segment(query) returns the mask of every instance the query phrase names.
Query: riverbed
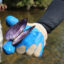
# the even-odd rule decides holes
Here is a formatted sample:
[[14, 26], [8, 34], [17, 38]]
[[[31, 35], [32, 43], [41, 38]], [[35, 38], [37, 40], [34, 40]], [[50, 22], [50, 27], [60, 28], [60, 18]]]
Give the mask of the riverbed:
[[[10, 55], [6, 55], [3, 51], [2, 54], [2, 64], [64, 64], [64, 22], [62, 22], [57, 28], [48, 35], [47, 45], [46, 46], [44, 49], [44, 50], [43, 54], [41, 58], [36, 58], [32, 56], [28, 56], [24, 54], [25, 55], [20, 55], [16, 53]], [[45, 10], [35, 9], [36, 10], [26, 11], [20, 10], [16, 10], [10, 11], [12, 10], [1, 12], [0, 11], [0, 16], [2, 23], [3, 37], [5, 33], [8, 28], [6, 25], [5, 20], [6, 16], [11, 15], [15, 16], [15, 17], [19, 18], [19, 20], [23, 19], [24, 18], [28, 18], [28, 22], [33, 22], [31, 23], [35, 22], [44, 14]], [[4, 44], [5, 40], [5, 38], [3, 42]]]

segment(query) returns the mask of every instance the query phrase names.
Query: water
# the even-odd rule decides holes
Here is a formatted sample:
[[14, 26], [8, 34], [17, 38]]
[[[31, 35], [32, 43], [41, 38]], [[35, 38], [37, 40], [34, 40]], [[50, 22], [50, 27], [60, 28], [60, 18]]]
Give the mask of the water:
[[[20, 55], [15, 53], [10, 55], [7, 55], [2, 52], [2, 64], [64, 64], [64, 22], [62, 22], [51, 34], [50, 33], [48, 38], [46, 47], [44, 49], [43, 56], [40, 58], [36, 58], [32, 56], [22, 55]], [[3, 36], [8, 28], [5, 23], [5, 17], [9, 15], [11, 15], [15, 16], [20, 19], [24, 18], [28, 18], [28, 21], [31, 22], [35, 22], [44, 14], [45, 10], [40, 10], [37, 9], [33, 10], [29, 11], [31, 12], [27, 11], [20, 11], [22, 10], [18, 11], [20, 10], [14, 11], [10, 11], [0, 12], [0, 16], [2, 21], [3, 31]], [[4, 41], [5, 43], [5, 38]]]

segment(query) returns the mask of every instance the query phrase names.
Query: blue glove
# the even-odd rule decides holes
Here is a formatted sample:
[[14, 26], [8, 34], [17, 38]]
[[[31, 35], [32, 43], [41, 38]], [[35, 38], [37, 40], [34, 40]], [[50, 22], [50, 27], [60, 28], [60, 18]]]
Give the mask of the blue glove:
[[[4, 43], [3, 49], [7, 52], [5, 53], [10, 54], [12, 53], [12, 50], [8, 50], [10, 49], [9, 48], [14, 50], [13, 54], [15, 51], [14, 47], [15, 49], [16, 47], [16, 52], [20, 54], [22, 54], [26, 52], [28, 55], [32, 55], [33, 54], [37, 57], [38, 57], [42, 56], [43, 50], [45, 46], [44, 43], [45, 45], [45, 40], [43, 35], [41, 31], [37, 28], [35, 28], [24, 38], [18, 45], [14, 46], [11, 44], [9, 43], [5, 45]], [[18, 22], [18, 19], [12, 16], [10, 19], [10, 15], [9, 17], [8, 15], [7, 21], [6, 19], [7, 25], [12, 26]], [[32, 26], [27, 25], [25, 29], [25, 30], [31, 27]], [[12, 21], [11, 18], [12, 20], [13, 17], [14, 19], [13, 23]], [[7, 46], [8, 48], [8, 49], [6, 48]], [[8, 45], [10, 44], [10, 46]], [[38, 26], [39, 26], [39, 25], [38, 24]], [[44, 32], [45, 32], [45, 31], [44, 30]], [[9, 41], [8, 40], [8, 42], [9, 42]]]
[[[41, 32], [38, 32], [40, 31], [36, 28], [34, 28], [22, 41], [16, 46], [17, 50], [16, 48], [16, 52], [22, 54], [26, 52], [28, 55], [32, 55], [33, 54], [37, 57], [43, 56], [42, 55], [44, 47], [44, 37]], [[27, 25], [25, 29], [26, 30], [27, 29], [31, 27]]]
[[18, 23], [19, 20], [15, 17], [13, 16], [7, 16], [5, 20], [7, 25], [9, 26], [13, 26], [14, 25], [17, 23]]
[[3, 47], [2, 47], [4, 51], [6, 54], [10, 54], [15, 52], [15, 46], [12, 45], [12, 41], [8, 41], [4, 43]]

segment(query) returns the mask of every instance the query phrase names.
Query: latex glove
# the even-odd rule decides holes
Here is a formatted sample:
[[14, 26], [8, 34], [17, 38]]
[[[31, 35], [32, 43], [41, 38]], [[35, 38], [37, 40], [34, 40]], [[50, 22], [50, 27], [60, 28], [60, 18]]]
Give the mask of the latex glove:
[[10, 54], [15, 52], [15, 46], [12, 45], [12, 41], [6, 41], [3, 46], [3, 48], [2, 46], [3, 50], [6, 54]]
[[10, 27], [14, 25], [19, 22], [18, 18], [17, 18], [13, 16], [7, 16], [5, 20], [6, 21], [6, 25]]
[[22, 43], [19, 43], [16, 47], [19, 47], [17, 48], [16, 48], [16, 52], [20, 54], [24, 54], [26, 51], [27, 55], [31, 55], [29, 56], [33, 55], [37, 57], [41, 57], [43, 52], [43, 50], [45, 46], [47, 38], [47, 33], [45, 29], [41, 24], [35, 23], [28, 23], [28, 24], [25, 29], [25, 30], [29, 28], [31, 26], [35, 25], [37, 27], [33, 29], [21, 42]]
[[[47, 34], [46, 30], [41, 24], [35, 23], [30, 24], [30, 23], [26, 26], [25, 30], [28, 28], [33, 25], [36, 25], [36, 28], [33, 29], [31, 33], [30, 31], [30, 34], [29, 34], [16, 46], [17, 50], [16, 48], [17, 53], [18, 53], [22, 54], [26, 52], [28, 55], [32, 55], [33, 54], [37, 57], [43, 56], [42, 55], [43, 51], [47, 38]], [[8, 24], [11, 24], [12, 20], [11, 22]], [[15, 24], [15, 22], [12, 23]], [[28, 26], [29, 24], [30, 26]], [[9, 22], [9, 21], [8, 20], [8, 22]]]
[[[6, 54], [10, 54], [15, 52], [15, 49], [14, 49], [15, 47], [14, 44], [18, 44], [25, 36], [31, 32], [31, 30], [34, 28], [34, 26], [31, 27], [31, 28], [28, 29], [29, 30], [23, 31], [27, 24], [27, 19], [25, 18], [19, 22], [18, 19], [12, 16], [8, 16], [6, 17], [6, 23], [8, 26], [12, 26], [8, 29], [8, 31], [6, 32], [5, 37], [6, 40], [9, 40], [5, 42], [2, 48], [3, 48], [3, 49]], [[17, 23], [17, 24], [16, 23]], [[16, 25], [15, 24], [16, 24]], [[14, 25], [14, 26], [13, 25]]]
[[0, 4], [0, 11], [5, 11], [3, 10], [7, 9], [7, 5], [5, 4]]

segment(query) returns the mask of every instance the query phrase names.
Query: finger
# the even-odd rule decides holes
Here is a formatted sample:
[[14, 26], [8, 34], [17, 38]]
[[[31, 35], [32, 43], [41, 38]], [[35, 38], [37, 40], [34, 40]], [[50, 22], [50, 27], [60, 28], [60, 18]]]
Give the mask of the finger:
[[[43, 49], [45, 44], [44, 41], [44, 35], [43, 37], [42, 33], [40, 33], [40, 37], [36, 40], [39, 40], [40, 39], [39, 43], [35, 51], [34, 52], [34, 56], [38, 57], [42, 55], [41, 54], [39, 54], [43, 52], [42, 50]], [[42, 52], [41, 52], [41, 51], [42, 51]]]
[[16, 49], [16, 52], [19, 54], [24, 54], [25, 52], [25, 48], [27, 47], [23, 45], [19, 47]]
[[37, 57], [41, 57], [43, 52], [44, 44], [45, 43], [39, 43], [38, 47], [37, 48], [34, 53], [34, 56]]
[[35, 49], [34, 56], [39, 57], [40, 56], [41, 44], [41, 42], [36, 50]]
[[26, 52], [27, 55], [31, 56], [34, 52], [35, 48], [36, 50], [36, 45], [34, 44], [31, 46], [30, 46]]

